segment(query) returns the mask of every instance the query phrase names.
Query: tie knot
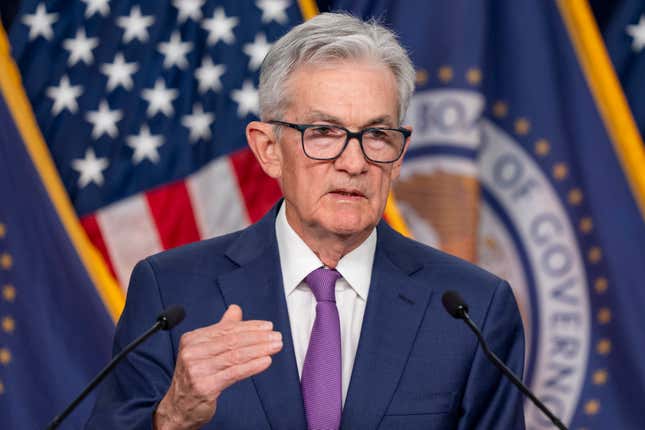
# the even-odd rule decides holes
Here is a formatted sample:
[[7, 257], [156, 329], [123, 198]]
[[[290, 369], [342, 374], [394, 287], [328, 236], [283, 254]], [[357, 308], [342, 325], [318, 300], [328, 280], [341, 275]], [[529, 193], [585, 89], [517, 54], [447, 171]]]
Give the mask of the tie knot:
[[324, 301], [335, 302], [335, 284], [337, 279], [340, 278], [340, 273], [333, 269], [319, 268], [310, 273], [306, 278], [306, 282], [312, 291], [318, 303], [319, 302]]

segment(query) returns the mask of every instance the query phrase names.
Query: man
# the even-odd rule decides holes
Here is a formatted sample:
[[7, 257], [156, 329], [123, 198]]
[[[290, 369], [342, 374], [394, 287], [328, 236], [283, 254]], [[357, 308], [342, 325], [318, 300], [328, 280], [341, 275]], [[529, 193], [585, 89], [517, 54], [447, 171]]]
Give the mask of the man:
[[393, 179], [397, 178], [411, 129], [400, 127], [413, 88], [414, 71], [408, 57], [391, 32], [374, 23], [366, 23], [346, 15], [323, 14], [293, 29], [273, 46], [263, 64], [260, 82], [261, 119], [247, 125], [247, 141], [265, 172], [279, 181], [285, 199], [258, 223], [242, 231], [156, 255], [139, 263], [133, 272], [126, 307], [117, 328], [115, 347], [117, 351], [142, 332], [165, 306], [176, 302], [186, 307], [187, 319], [170, 333], [153, 337], [120, 365], [102, 387], [88, 428], [225, 429], [377, 429], [524, 429], [520, 395], [485, 358], [473, 335], [444, 311], [440, 301], [443, 290], [456, 289], [470, 302], [472, 318], [481, 326], [492, 347], [510, 367], [521, 374], [524, 348], [521, 321], [510, 289], [505, 282], [469, 264], [398, 235], [380, 220]]

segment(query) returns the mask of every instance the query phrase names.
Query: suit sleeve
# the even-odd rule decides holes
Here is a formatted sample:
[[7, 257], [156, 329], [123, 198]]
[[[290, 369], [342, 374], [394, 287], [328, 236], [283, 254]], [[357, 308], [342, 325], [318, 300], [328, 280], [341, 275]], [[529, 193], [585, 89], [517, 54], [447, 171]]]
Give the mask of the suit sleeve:
[[[487, 359], [480, 344], [474, 356], [462, 401], [463, 416], [459, 422], [458, 430], [493, 429], [523, 430], [525, 426], [523, 412], [523, 398], [519, 390]], [[524, 337], [521, 317], [510, 287], [507, 282], [501, 282], [496, 288], [480, 327], [483, 335], [493, 352], [518, 376], [522, 377], [524, 361]]]
[[[91, 416], [86, 425], [86, 429], [153, 429], [152, 417], [157, 404], [165, 394], [170, 384], [174, 369], [174, 352], [169, 332], [162, 331], [154, 335], [129, 354], [100, 385], [95, 406]], [[125, 308], [117, 325], [115, 336], [113, 354], [117, 353], [152, 326], [165, 305], [162, 301], [153, 267], [147, 260], [142, 260], [134, 269], [130, 281]]]

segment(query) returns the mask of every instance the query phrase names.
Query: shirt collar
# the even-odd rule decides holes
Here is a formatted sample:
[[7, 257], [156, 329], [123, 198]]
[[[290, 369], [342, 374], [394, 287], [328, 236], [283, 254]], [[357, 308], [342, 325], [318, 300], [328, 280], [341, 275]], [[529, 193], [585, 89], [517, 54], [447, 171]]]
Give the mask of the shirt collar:
[[[276, 220], [275, 225], [284, 289], [287, 296], [298, 286], [309, 273], [324, 265], [315, 254], [298, 235], [288, 223], [285, 210], [286, 200], [280, 208]], [[340, 259], [336, 269], [348, 283], [363, 300], [367, 299], [371, 276], [377, 237], [376, 229], [373, 230], [367, 239], [358, 247]]]

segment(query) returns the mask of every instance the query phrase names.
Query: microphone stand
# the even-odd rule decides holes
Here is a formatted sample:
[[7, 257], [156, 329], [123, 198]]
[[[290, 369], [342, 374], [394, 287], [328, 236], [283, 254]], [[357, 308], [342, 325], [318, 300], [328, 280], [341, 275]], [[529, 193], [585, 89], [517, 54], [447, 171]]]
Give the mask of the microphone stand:
[[165, 327], [167, 323], [164, 319], [160, 319], [140, 337], [136, 339], [128, 345], [111, 360], [108, 364], [89, 384], [67, 407], [67, 408], [52, 420], [46, 428], [48, 430], [56, 429], [61, 423], [76, 407], [107, 375], [127, 354], [155, 333]]
[[511, 380], [512, 383], [538, 407], [551, 421], [559, 430], [568, 430], [566, 426], [561, 422], [559, 418], [550, 411], [543, 402], [539, 400], [519, 378], [490, 350], [479, 329], [475, 323], [471, 319], [468, 313], [465, 309], [460, 309], [459, 311], [461, 318], [470, 328], [474, 332], [483, 348], [485, 354], [502, 373]]

